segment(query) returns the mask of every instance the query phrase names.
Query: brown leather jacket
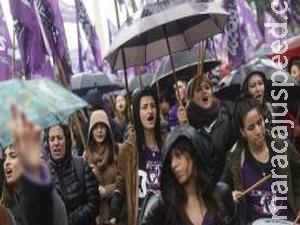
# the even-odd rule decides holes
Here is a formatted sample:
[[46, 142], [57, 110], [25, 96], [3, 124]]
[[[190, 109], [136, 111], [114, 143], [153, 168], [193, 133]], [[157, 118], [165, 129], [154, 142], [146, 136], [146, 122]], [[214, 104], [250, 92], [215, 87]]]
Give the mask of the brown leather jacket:
[[138, 152], [136, 146], [132, 143], [126, 140], [121, 146], [118, 157], [118, 172], [116, 180], [116, 189], [122, 194], [126, 193], [125, 200], [125, 207], [121, 216], [121, 219], [118, 224], [137, 225], [138, 215]]

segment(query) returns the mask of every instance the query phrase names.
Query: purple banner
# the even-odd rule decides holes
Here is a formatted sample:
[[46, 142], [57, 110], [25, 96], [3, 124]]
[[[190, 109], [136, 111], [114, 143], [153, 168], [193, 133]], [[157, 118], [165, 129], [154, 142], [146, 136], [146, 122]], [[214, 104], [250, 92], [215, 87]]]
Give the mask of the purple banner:
[[[283, 38], [278, 38], [273, 35], [270, 28], [265, 27], [265, 43], [266, 45], [271, 47], [272, 42], [282, 39], [283, 39]], [[264, 15], [265, 23], [275, 23], [277, 22], [269, 13], [265, 12]], [[279, 35], [284, 33], [284, 29], [280, 27], [278, 29], [277, 27], [275, 33]], [[287, 37], [283, 37], [285, 38], [284, 39], [287, 39]]]
[[111, 20], [107, 18], [108, 33], [109, 37], [109, 42], [110, 44], [117, 33], [118, 31], [117, 25], [116, 27]]
[[38, 9], [43, 25], [43, 29], [45, 29], [47, 40], [51, 49], [54, 59], [59, 64], [61, 63], [63, 69], [66, 76], [66, 81], [70, 84], [70, 76], [73, 74], [72, 69], [70, 57], [68, 49], [62, 17], [59, 8], [58, 0], [36, 0], [37, 5]]
[[245, 56], [239, 28], [239, 18], [237, 8], [236, 0], [226, 0], [224, 1], [224, 5], [225, 11], [226, 9], [229, 14], [229, 16], [227, 20], [225, 32], [227, 35], [227, 40], [228, 53], [229, 61], [231, 65], [231, 68], [235, 69], [245, 63]]
[[61, 0], [59, 6], [60, 4], [60, 9], [62, 16], [64, 22], [68, 22], [75, 23], [77, 19], [76, 18], [76, 10], [75, 5], [73, 5], [69, 4], [62, 0]]
[[290, 10], [291, 8], [290, 16], [291, 14], [293, 19], [295, 23], [295, 24], [300, 25], [300, 1], [298, 0], [290, 0], [288, 1], [289, 3], [290, 8], [289, 6]]
[[79, 21], [81, 24], [86, 36], [90, 46], [92, 50], [93, 55], [95, 60], [95, 63], [98, 69], [101, 70], [102, 70], [102, 58], [101, 54], [100, 45], [99, 39], [96, 33], [95, 27], [93, 26], [92, 26], [91, 22], [87, 13], [87, 11], [81, 0], [75, 0], [77, 14], [79, 15]]
[[251, 59], [256, 51], [257, 47], [262, 44], [263, 40], [263, 37], [257, 24], [255, 20], [255, 16], [253, 12], [247, 2], [248, 1], [242, 0], [237, 0], [238, 11], [240, 16], [240, 35], [243, 41], [243, 46], [244, 51], [247, 51], [247, 54], [245, 54], [245, 60], [247, 61]]
[[4, 80], [8, 79], [12, 77], [12, 73], [11, 69], [12, 63], [12, 44], [9, 33], [7, 25], [5, 20], [4, 15], [1, 4], [0, 2], [0, 80]]
[[47, 77], [54, 78], [54, 73], [51, 65], [49, 59], [44, 50], [42, 39], [33, 6], [28, 0], [10, 0], [10, 7], [12, 16], [15, 21], [15, 30], [18, 42], [20, 52], [24, 68], [25, 76], [29, 79], [33, 79], [36, 77], [44, 76]]

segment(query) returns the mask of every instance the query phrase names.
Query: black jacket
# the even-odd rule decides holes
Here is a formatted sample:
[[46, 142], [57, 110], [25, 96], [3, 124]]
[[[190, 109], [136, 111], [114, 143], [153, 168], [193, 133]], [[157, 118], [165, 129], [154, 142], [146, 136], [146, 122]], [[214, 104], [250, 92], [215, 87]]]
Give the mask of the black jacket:
[[51, 171], [53, 178], [54, 185], [57, 191], [64, 203], [67, 211], [69, 225], [95, 225], [95, 219], [99, 212], [100, 202], [100, 194], [99, 196], [97, 181], [89, 166], [85, 162], [82, 166], [82, 178], [76, 172], [73, 156], [69, 155], [61, 162], [56, 162], [51, 159], [50, 162]]
[[[166, 225], [167, 223], [166, 219], [168, 203], [167, 196], [170, 183], [166, 182], [166, 181], [170, 175], [168, 171], [169, 163], [169, 155], [173, 145], [180, 138], [184, 138], [190, 140], [193, 147], [192, 151], [197, 154], [190, 155], [195, 159], [199, 157], [200, 160], [194, 161], [200, 164], [197, 169], [207, 174], [210, 179], [211, 179], [210, 173], [207, 162], [209, 160], [210, 154], [205, 148], [203, 140], [197, 132], [192, 126], [185, 124], [178, 127], [173, 130], [169, 135], [166, 140], [163, 155], [163, 162], [162, 181], [161, 185], [162, 191], [161, 195], [155, 199], [148, 199], [149, 204], [145, 206], [142, 213], [141, 225]], [[214, 193], [217, 200], [217, 215], [221, 221], [219, 225], [232, 225], [235, 212], [235, 205], [231, 196], [231, 192], [229, 188], [226, 184], [222, 183], [215, 184], [213, 183], [211, 187], [215, 189]], [[177, 221], [177, 225], [186, 225], [186, 222], [182, 221]]]
[[[231, 196], [231, 192], [228, 186], [224, 183], [218, 183], [215, 188], [215, 194], [217, 197], [218, 202], [219, 206], [219, 210], [218, 212], [219, 216], [222, 220], [220, 225], [237, 225], [235, 221], [236, 208]], [[147, 213], [144, 217], [141, 223], [141, 225], [167, 225], [166, 222], [166, 206], [162, 196], [159, 196], [155, 201]], [[183, 222], [179, 221], [178, 221], [177, 225], [188, 225]]]
[[209, 159], [210, 169], [214, 178], [213, 183], [217, 183], [220, 179], [224, 169], [225, 163], [225, 157], [226, 153], [230, 150], [235, 141], [234, 138], [234, 131], [231, 119], [226, 109], [221, 107], [216, 113], [210, 115], [205, 117], [204, 121], [198, 121], [198, 118], [202, 115], [197, 114], [197, 110], [195, 104], [190, 103], [187, 107], [187, 114], [189, 121], [190, 125], [194, 127], [198, 132], [205, 146], [206, 150], [210, 154]]
[[8, 206], [8, 208], [12, 214], [15, 225], [54, 225], [53, 213], [48, 212], [53, 212], [54, 208], [54, 202], [52, 196], [52, 189], [50, 175], [44, 173], [45, 177], [46, 177], [45, 181], [38, 183], [26, 176], [22, 178], [22, 187], [18, 193], [19, 194], [13, 193], [13, 199]]

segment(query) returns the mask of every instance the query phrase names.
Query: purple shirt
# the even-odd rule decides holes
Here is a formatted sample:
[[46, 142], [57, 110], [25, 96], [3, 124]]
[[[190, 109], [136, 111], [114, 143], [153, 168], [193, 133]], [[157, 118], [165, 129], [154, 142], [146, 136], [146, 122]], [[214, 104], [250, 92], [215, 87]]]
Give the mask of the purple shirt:
[[[276, 205], [272, 203], [272, 198], [283, 197], [280, 193], [272, 193], [271, 186], [272, 182], [277, 181], [274, 179], [269, 179], [264, 183], [259, 186], [253, 190], [246, 196], [247, 208], [247, 215], [248, 221], [252, 222], [253, 221], [260, 218], [271, 218], [276, 215], [279, 216], [289, 216], [290, 210], [289, 212], [288, 201], [276, 201]], [[255, 183], [263, 177], [262, 174], [258, 174], [258, 173], [246, 160], [242, 168], [243, 182], [245, 189], [249, 187]], [[278, 206], [287, 206], [288, 210], [280, 209], [279, 210]]]
[[169, 112], [168, 121], [169, 126], [170, 128], [174, 127], [178, 125], [178, 120], [177, 116], [178, 106], [177, 104], [175, 105], [173, 105]]
[[161, 158], [161, 154], [158, 148], [154, 148], [156, 149], [147, 150], [146, 153], [146, 166], [147, 178], [146, 182], [147, 192], [151, 192], [150, 191], [157, 193], [160, 189], [160, 178], [162, 167]]
[[202, 224], [203, 225], [213, 225], [213, 222], [211, 217], [208, 212], [206, 212], [203, 219]]

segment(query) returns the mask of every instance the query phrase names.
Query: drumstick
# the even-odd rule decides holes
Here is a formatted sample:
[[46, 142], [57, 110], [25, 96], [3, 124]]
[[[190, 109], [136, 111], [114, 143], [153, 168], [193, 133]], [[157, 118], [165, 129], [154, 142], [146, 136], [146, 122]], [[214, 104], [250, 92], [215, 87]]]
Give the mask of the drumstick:
[[296, 225], [298, 221], [300, 218], [300, 212], [298, 212], [298, 216], [296, 218], [293, 223], [293, 225]]
[[269, 174], [269, 175], [263, 178], [251, 186], [243, 192], [242, 191], [241, 197], [245, 195], [251, 191], [255, 188], [259, 186], [269, 179], [270, 177], [271, 179], [271, 174]]

